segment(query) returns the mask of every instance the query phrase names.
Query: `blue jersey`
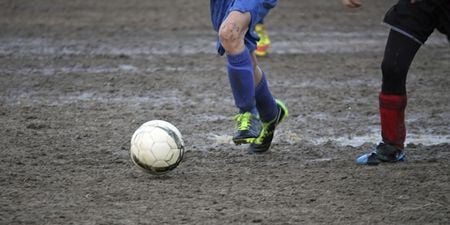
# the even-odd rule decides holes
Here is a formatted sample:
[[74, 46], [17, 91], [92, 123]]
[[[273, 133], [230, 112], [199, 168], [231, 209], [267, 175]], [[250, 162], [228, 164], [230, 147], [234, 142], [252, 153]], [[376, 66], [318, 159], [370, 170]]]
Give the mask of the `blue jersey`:
[[[278, 0], [210, 0], [211, 19], [214, 30], [218, 31], [223, 21], [228, 15], [231, 11], [248, 12], [251, 14], [251, 22], [249, 26], [249, 30], [245, 37], [245, 44], [252, 53], [256, 48], [256, 43], [259, 39], [258, 35], [254, 31], [256, 24], [264, 19], [264, 18], [272, 8], [276, 6]], [[219, 54], [223, 55], [224, 51], [218, 40], [217, 47]]]

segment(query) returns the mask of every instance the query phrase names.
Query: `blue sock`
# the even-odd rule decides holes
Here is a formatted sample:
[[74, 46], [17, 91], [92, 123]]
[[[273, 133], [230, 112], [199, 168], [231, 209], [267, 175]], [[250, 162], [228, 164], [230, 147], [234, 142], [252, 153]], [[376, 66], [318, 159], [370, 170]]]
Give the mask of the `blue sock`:
[[234, 98], [235, 104], [239, 109], [241, 113], [246, 112], [250, 112], [257, 115], [255, 96], [255, 92], [253, 72], [253, 66], [250, 53], [247, 47], [243, 52], [235, 55], [227, 55], [228, 63], [227, 67], [229, 80]]
[[272, 95], [269, 88], [268, 83], [264, 74], [263, 74], [262, 78], [255, 91], [256, 106], [258, 110], [261, 121], [265, 122], [269, 122], [273, 120], [277, 115], [278, 111], [278, 107], [273, 96]]

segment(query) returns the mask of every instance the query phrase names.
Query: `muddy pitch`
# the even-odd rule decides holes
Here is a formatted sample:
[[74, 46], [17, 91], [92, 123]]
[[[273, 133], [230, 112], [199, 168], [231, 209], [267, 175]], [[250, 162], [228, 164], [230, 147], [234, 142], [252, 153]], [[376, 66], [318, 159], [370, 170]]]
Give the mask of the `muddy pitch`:
[[[379, 23], [392, 1], [367, 1], [361, 11], [346, 10], [339, 1], [315, 0], [299, 1], [283, 0], [265, 21], [273, 41], [272, 55], [259, 61], [268, 77], [273, 93], [288, 104], [291, 116], [278, 128], [270, 154], [248, 155], [244, 146], [234, 146], [230, 141], [233, 125], [232, 117], [236, 112], [231, 95], [225, 68], [225, 59], [215, 55], [214, 46], [215, 37], [209, 21], [209, 6], [206, 1], [178, 0], [169, 1], [109, 0], [59, 2], [41, 0], [37, 1], [0, 1], [0, 146], [0, 224], [449, 224], [450, 218], [450, 99], [448, 89], [450, 85], [450, 48], [444, 36], [435, 33], [419, 52], [408, 75], [407, 142], [407, 163], [363, 167], [355, 165], [355, 157], [371, 148], [380, 141], [377, 99], [381, 76], [379, 67], [388, 30]], [[132, 165], [129, 157], [130, 137], [139, 125], [151, 119], [167, 120], [179, 128], [186, 143], [186, 157], [180, 166], [166, 176], [153, 176], [143, 173]]]

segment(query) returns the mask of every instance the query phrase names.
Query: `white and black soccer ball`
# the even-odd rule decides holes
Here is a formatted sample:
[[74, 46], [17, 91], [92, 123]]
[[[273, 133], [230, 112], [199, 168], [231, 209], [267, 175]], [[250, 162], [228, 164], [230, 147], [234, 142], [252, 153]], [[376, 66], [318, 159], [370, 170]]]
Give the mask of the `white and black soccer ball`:
[[159, 120], [152, 120], [141, 125], [133, 134], [131, 140], [131, 148], [130, 150], [132, 162], [141, 169], [152, 174], [163, 174], [174, 169], [179, 165], [183, 158], [184, 152], [184, 143], [180, 131], [173, 125], [167, 121]]

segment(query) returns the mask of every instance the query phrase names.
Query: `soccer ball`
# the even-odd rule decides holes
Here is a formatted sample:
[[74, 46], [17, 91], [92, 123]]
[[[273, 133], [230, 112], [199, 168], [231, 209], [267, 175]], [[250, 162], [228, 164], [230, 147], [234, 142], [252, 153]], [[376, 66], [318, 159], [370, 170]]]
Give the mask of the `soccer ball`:
[[145, 171], [152, 174], [162, 174], [174, 169], [178, 166], [182, 159], [184, 154], [184, 144], [181, 133], [175, 126], [168, 122], [161, 120], [152, 120], [141, 125], [133, 134], [131, 140], [131, 147], [130, 152], [132, 161], [136, 166]]

